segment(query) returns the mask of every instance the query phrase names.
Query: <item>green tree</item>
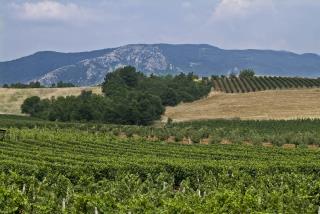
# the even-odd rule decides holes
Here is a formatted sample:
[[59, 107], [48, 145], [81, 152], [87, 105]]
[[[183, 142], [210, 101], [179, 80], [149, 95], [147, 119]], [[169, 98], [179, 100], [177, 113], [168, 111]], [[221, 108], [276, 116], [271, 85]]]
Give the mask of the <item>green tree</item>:
[[[182, 101], [193, 101], [202, 97], [208, 94], [211, 88], [211, 81], [198, 79], [193, 73], [185, 74], [182, 73], [174, 77], [170, 76], [153, 76], [148, 77], [143, 74], [136, 71], [134, 67], [128, 66], [107, 74], [102, 85], [104, 96], [91, 93], [93, 92], [84, 91], [78, 96], [68, 96], [42, 100], [38, 97], [28, 98], [21, 107], [23, 112], [38, 117], [48, 119], [52, 121], [92, 121], [124, 124], [147, 125], [160, 118], [164, 111], [164, 106], [173, 106]], [[56, 86], [65, 86], [63, 82], [58, 82]]]
[[178, 96], [178, 94], [171, 88], [166, 88], [163, 92], [160, 97], [161, 97], [163, 105], [168, 106], [173, 106], [177, 105], [179, 101]]
[[130, 88], [137, 87], [140, 78], [145, 78], [143, 74], [136, 72], [135, 68], [131, 66], [127, 66], [122, 68], [117, 69], [113, 72], [107, 73], [107, 74], [102, 85], [102, 91], [108, 96], [110, 95], [108, 91], [111, 88], [112, 91], [116, 89], [125, 87], [126, 88]]
[[36, 96], [32, 96], [24, 100], [23, 105], [22, 103], [21, 109], [22, 113], [29, 114], [32, 116], [36, 116], [38, 112], [39, 113], [42, 109], [41, 106], [41, 102], [40, 97]]
[[245, 70], [241, 70], [239, 74], [239, 77], [242, 78], [247, 78], [254, 77], [255, 75], [255, 71], [252, 69], [243, 69]]
[[236, 73], [232, 72], [229, 74], [229, 78], [236, 78], [237, 74], [236, 76]]

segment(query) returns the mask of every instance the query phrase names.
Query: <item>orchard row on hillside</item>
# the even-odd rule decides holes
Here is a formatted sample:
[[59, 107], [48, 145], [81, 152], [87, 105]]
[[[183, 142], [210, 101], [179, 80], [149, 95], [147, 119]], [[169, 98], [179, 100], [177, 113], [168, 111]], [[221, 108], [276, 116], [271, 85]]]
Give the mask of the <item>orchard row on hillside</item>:
[[215, 91], [220, 91], [228, 93], [240, 93], [260, 91], [269, 90], [282, 89], [303, 88], [307, 88], [320, 87], [320, 79], [301, 78], [295, 77], [278, 77], [262, 76], [240, 77], [233, 76], [231, 77], [213, 77], [212, 80]]

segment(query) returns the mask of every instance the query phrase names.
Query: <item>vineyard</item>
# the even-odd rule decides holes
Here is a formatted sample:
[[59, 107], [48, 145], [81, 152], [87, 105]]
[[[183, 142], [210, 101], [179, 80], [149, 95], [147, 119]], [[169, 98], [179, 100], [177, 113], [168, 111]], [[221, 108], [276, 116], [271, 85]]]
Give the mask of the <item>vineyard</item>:
[[[316, 145], [320, 144], [319, 128], [320, 120], [284, 121], [205, 121], [188, 123], [170, 124], [163, 128], [93, 124], [54, 123], [14, 116], [1, 116], [0, 127], [7, 129], [5, 139], [0, 142], [0, 213], [154, 213], [250, 213], [254, 212], [267, 213], [316, 213], [320, 204], [319, 193], [320, 183], [319, 174], [320, 170], [319, 149], [308, 149], [306, 145]], [[272, 148], [262, 147], [259, 143], [279, 139]], [[284, 149], [279, 147], [283, 143], [296, 143], [297, 149]], [[168, 141], [173, 138], [191, 138], [191, 145], [185, 145], [178, 140]], [[208, 145], [199, 144], [203, 138], [212, 138]], [[219, 140], [230, 141], [229, 145], [223, 145]], [[245, 141], [255, 143], [243, 145]]]
[[311, 88], [320, 87], [320, 79], [303, 78], [295, 77], [282, 77], [260, 76], [254, 76], [252, 77], [213, 77], [212, 80], [215, 91], [220, 91], [228, 93], [241, 93], [261, 91], [267, 90], [284, 89]]
[[0, 115], [0, 128], [17, 128], [22, 129], [27, 128], [31, 130], [35, 128], [54, 129], [73, 129], [81, 131], [86, 131], [92, 133], [102, 133], [126, 139], [136, 138], [140, 138], [146, 141], [159, 141], [171, 143], [190, 144], [219, 144], [223, 142], [228, 142], [232, 144], [244, 144], [261, 145], [268, 143], [276, 147], [281, 147], [287, 144], [292, 144], [296, 147], [316, 147], [320, 146], [320, 119], [290, 120], [265, 120], [261, 121], [247, 120], [208, 120], [185, 122], [167, 124], [163, 127], [125, 125], [119, 125], [95, 123], [73, 123], [51, 122], [22, 116]]

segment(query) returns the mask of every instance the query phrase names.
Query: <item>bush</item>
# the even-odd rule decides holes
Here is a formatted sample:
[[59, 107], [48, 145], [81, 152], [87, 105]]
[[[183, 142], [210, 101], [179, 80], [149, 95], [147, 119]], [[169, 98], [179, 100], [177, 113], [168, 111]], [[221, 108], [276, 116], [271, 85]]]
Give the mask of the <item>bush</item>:
[[26, 99], [21, 106], [21, 112], [33, 116], [43, 117], [44, 112], [49, 106], [50, 105], [49, 100], [45, 99], [44, 100], [40, 100], [40, 97], [36, 96], [33, 96]]

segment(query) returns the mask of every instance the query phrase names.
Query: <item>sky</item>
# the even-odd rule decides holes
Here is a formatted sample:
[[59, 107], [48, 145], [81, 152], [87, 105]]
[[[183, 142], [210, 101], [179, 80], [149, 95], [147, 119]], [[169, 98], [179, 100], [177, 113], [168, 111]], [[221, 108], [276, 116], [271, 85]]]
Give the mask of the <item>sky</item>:
[[160, 0], [40, 0], [0, 0], [0, 61], [11, 60], [40, 51], [48, 50], [66, 52], [74, 52], [100, 49], [138, 43], [170, 43], [209, 44], [226, 49], [268, 49], [292, 51], [298, 53], [315, 53], [320, 54], [320, 0]]

